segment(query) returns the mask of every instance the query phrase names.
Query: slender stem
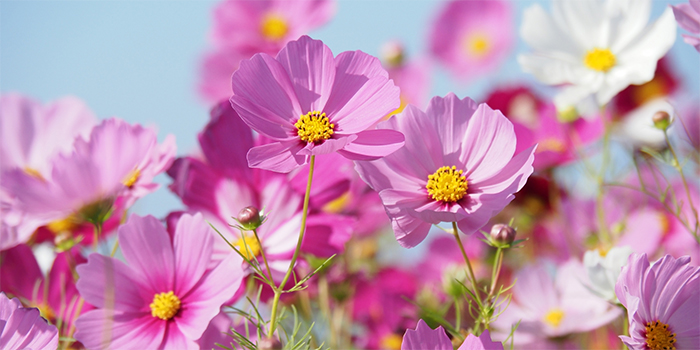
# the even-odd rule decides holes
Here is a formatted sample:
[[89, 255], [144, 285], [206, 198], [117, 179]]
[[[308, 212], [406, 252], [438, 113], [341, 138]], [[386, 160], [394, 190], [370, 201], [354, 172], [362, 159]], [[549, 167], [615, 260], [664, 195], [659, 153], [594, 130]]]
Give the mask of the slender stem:
[[110, 257], [114, 257], [119, 246], [119, 241], [118, 237], [115, 241], [115, 243], [111, 252]]
[[98, 242], [100, 235], [101, 237], [102, 229], [102, 223], [100, 222], [95, 222], [93, 223], [94, 229], [94, 238], [93, 247], [95, 251], [96, 253], [98, 249]]
[[456, 222], [452, 222], [453, 230], [453, 234], [457, 242], [463, 256], [465, 262], [467, 266], [475, 296], [476, 296], [480, 308], [483, 304], [480, 297], [480, 296], [475, 276], [469, 259], [459, 236], [459, 231]]
[[253, 232], [256, 239], [259, 247], [260, 247], [260, 252], [266, 268], [270, 281], [272, 281], [271, 269], [270, 268], [260, 239], [258, 234], [257, 233], [257, 229], [253, 229]]
[[302, 218], [299, 237], [290, 265], [279, 287], [275, 289], [271, 313], [269, 332], [268, 336], [272, 337], [273, 334], [276, 328], [277, 323], [276, 316], [280, 297], [283, 291], [284, 287], [291, 275], [300, 251], [306, 226], [306, 222], [308, 214], [308, 208], [315, 161], [315, 155], [311, 155], [309, 165], [309, 173], [307, 182], [307, 186], [304, 198], [302, 213]]
[[671, 144], [666, 130], [664, 130], [664, 135], [666, 143], [673, 157], [674, 161], [674, 166], [680, 174], [692, 213], [695, 219], [695, 224], [693, 232], [692, 232], [696, 239], [698, 235], [698, 228], [700, 224], [698, 217], [698, 212], [693, 203], [692, 198], [688, 184], [680, 163], [679, 159], [676, 153]]
[[492, 272], [492, 277], [490, 290], [487, 299], [488, 303], [495, 291], [496, 284], [500, 274], [501, 266], [502, 268], [503, 256], [504, 256], [502, 248], [497, 248], [496, 255], [494, 259], [494, 266]]
[[455, 316], [456, 321], [455, 324], [455, 328], [458, 332], [461, 328], [461, 306], [458, 298], [456, 297], [454, 298]]

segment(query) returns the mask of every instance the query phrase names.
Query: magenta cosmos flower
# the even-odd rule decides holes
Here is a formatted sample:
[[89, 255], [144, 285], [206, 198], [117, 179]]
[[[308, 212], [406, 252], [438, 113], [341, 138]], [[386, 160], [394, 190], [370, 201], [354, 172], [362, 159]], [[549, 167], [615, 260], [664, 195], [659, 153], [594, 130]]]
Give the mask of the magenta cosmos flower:
[[334, 58], [330, 49], [320, 41], [303, 36], [296, 41], [289, 42], [275, 58], [263, 53], [241, 63], [241, 67], [233, 75], [231, 104], [241, 117], [252, 129], [272, 139], [272, 143], [252, 148], [247, 155], [249, 166], [280, 172], [288, 172], [299, 166], [307, 163], [310, 156], [337, 152], [352, 160], [373, 160], [391, 153], [404, 145], [404, 136], [395, 130], [366, 130], [400, 105], [399, 90], [389, 78], [378, 59], [360, 51], [345, 51]]
[[700, 267], [691, 266], [689, 257], [674, 258], [668, 254], [651, 265], [645, 254], [631, 254], [617, 281], [615, 291], [620, 302], [626, 307], [629, 321], [629, 336], [620, 336], [621, 340], [632, 350], [651, 349], [700, 349]]
[[[61, 152], [70, 152], [74, 138], [81, 136], [86, 137], [96, 122], [95, 116], [81, 100], [73, 97], [65, 97], [44, 105], [30, 98], [17, 94], [8, 94], [0, 97], [0, 179], [11, 171], [23, 171], [28, 174], [40, 178], [49, 177], [50, 171], [51, 160]], [[9, 248], [17, 244], [26, 242], [39, 224], [17, 207], [15, 197], [0, 189], [0, 251]]]
[[484, 226], [491, 217], [499, 212], [514, 198], [513, 194], [522, 188], [533, 169], [535, 145], [514, 156], [516, 141], [513, 124], [498, 111], [493, 110], [484, 104], [478, 105], [468, 97], [462, 100], [451, 93], [444, 97], [435, 97], [431, 100], [426, 113], [411, 105], [400, 114], [379, 125], [380, 130], [392, 129], [406, 134], [406, 146], [393, 154], [378, 160], [356, 162], [356, 168], [360, 175], [381, 197], [387, 213], [391, 219], [395, 235], [400, 244], [405, 247], [414, 247], [425, 239], [432, 224], [443, 222], [456, 222], [464, 234], [471, 234]]
[[[404, 335], [400, 350], [453, 350], [452, 343], [442, 326], [439, 326], [433, 330], [422, 320], [419, 320], [415, 330], [407, 329]], [[488, 330], [485, 330], [479, 337], [469, 334], [458, 350], [504, 350], [503, 343], [492, 341]]]
[[676, 20], [680, 27], [688, 31], [694, 35], [682, 35], [685, 42], [691, 45], [700, 53], [700, 0], [691, 0], [687, 3], [671, 6]]
[[41, 317], [38, 309], [34, 308], [24, 308], [17, 298], [9, 299], [3, 291], [0, 295], [0, 348], [5, 349], [27, 349], [31, 350], [50, 349], [56, 349], [58, 346], [58, 331], [56, 327], [47, 323], [47, 321]]
[[492, 0], [488, 1], [451, 1], [445, 4], [431, 28], [430, 53], [455, 74], [466, 79], [472, 79], [477, 76], [496, 69], [504, 60], [513, 46], [514, 38], [514, 30], [510, 3], [502, 0]]
[[78, 290], [85, 300], [97, 308], [83, 315], [76, 320], [77, 332], [74, 337], [88, 348], [139, 348], [143, 349], [172, 348], [178, 349], [197, 348], [195, 341], [201, 337], [210, 322], [220, 311], [222, 304], [232, 298], [240, 286], [244, 273], [241, 267], [241, 258], [233, 252], [212, 269], [207, 268], [211, 259], [214, 240], [211, 229], [199, 214], [194, 216], [185, 214], [179, 220], [172, 237], [158, 220], [152, 216], [140, 217], [133, 214], [119, 230], [119, 242], [127, 264], [116, 259], [93, 253], [88, 258], [88, 263], [76, 267], [80, 277], [77, 283]]

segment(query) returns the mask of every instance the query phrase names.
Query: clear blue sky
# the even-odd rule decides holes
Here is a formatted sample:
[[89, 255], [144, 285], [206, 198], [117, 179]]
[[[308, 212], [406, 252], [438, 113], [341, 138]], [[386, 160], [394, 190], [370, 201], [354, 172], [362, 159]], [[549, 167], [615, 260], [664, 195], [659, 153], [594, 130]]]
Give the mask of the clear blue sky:
[[[195, 147], [197, 134], [207, 121], [209, 107], [200, 100], [195, 91], [199, 59], [209, 44], [207, 38], [214, 1], [0, 1], [0, 92], [16, 91], [46, 102], [69, 94], [82, 98], [100, 118], [116, 116], [132, 122], [158, 126], [160, 139], [170, 133], [176, 135], [179, 155], [187, 154]], [[336, 54], [346, 50], [361, 50], [377, 56], [381, 44], [392, 39], [400, 39], [405, 43], [410, 55], [423, 54], [427, 45], [427, 29], [442, 3], [438, 1], [345, 1], [339, 2], [337, 15], [328, 25], [312, 33], [312, 37], [323, 40]], [[486, 88], [497, 82], [533, 80], [519, 71], [514, 54], [527, 51], [526, 45], [519, 41], [514, 53], [499, 72], [467, 85], [453, 81], [438, 67], [433, 76], [432, 95], [444, 95], [450, 91], [477, 99], [482, 98]], [[696, 97], [700, 88], [700, 57], [694, 49], [681, 41], [680, 34], [671, 54], [677, 73], [686, 77], [686, 87]], [[182, 207], [178, 200], [165, 187], [169, 180], [163, 175], [158, 180], [164, 185], [158, 192], [140, 200], [134, 210], [139, 213], [162, 216], [171, 210]], [[523, 10], [534, 1], [517, 1], [515, 17], [519, 25]], [[656, 19], [669, 2], [655, 0], [652, 17]], [[548, 9], [549, 4], [538, 0]]]

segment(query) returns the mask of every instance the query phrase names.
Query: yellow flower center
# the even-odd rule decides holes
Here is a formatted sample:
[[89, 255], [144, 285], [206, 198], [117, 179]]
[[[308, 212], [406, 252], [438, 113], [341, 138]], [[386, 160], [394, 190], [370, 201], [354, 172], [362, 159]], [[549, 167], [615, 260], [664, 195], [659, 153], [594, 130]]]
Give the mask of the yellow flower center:
[[82, 221], [77, 215], [73, 214], [65, 218], [60, 220], [53, 221], [46, 225], [47, 228], [55, 234], [58, 234], [64, 232], [72, 232], [76, 230], [80, 225]]
[[261, 251], [261, 247], [254, 235], [242, 235], [244, 236], [234, 243], [238, 250], [246, 259], [250, 260], [259, 255]]
[[392, 333], [382, 337], [380, 341], [380, 348], [382, 349], [393, 350], [397, 350], [401, 349], [402, 341], [402, 337], [396, 334]]
[[319, 143], [330, 138], [333, 134], [335, 125], [330, 123], [325, 113], [317, 111], [313, 111], [299, 117], [299, 120], [294, 125], [298, 130], [298, 135], [302, 141], [309, 143]]
[[284, 18], [276, 14], [267, 14], [263, 19], [261, 25], [261, 31], [263, 36], [268, 39], [275, 40], [280, 40], [286, 35], [288, 31], [288, 27], [287, 23]]
[[50, 306], [46, 303], [40, 303], [42, 304], [37, 304], [31, 305], [36, 308], [40, 311], [40, 315], [45, 319], [53, 323], [56, 319], [56, 318], [55, 314]]
[[122, 182], [126, 187], [130, 188], [136, 183], [139, 178], [140, 174], [140, 169], [136, 168], [130, 172], [125, 178]]
[[152, 316], [159, 318], [163, 320], [169, 320], [173, 318], [181, 308], [181, 302], [179, 298], [174, 295], [173, 291], [165, 293], [160, 293], [155, 295], [153, 301], [150, 305], [151, 311]]
[[428, 182], [426, 187], [431, 198], [438, 201], [449, 202], [453, 203], [462, 199], [467, 194], [468, 183], [466, 178], [463, 174], [463, 170], [457, 170], [455, 166], [443, 166], [436, 171], [435, 173], [428, 176]]
[[645, 334], [647, 347], [652, 350], [675, 350], [676, 334], [671, 332], [668, 325], [658, 321], [652, 322], [647, 322], [645, 326], [646, 336]]
[[558, 327], [560, 324], [565, 314], [564, 313], [561, 309], [555, 308], [547, 313], [544, 317], [544, 322], [552, 326], [553, 327]]
[[616, 65], [616, 58], [614, 54], [608, 49], [604, 49], [594, 48], [593, 50], [589, 50], [586, 54], [584, 61], [585, 65], [589, 68], [597, 71], [606, 72]]
[[473, 34], [465, 37], [463, 42], [463, 46], [466, 51], [468, 55], [475, 57], [481, 57], [485, 55], [490, 51], [491, 45], [488, 39], [488, 37], [482, 34]]

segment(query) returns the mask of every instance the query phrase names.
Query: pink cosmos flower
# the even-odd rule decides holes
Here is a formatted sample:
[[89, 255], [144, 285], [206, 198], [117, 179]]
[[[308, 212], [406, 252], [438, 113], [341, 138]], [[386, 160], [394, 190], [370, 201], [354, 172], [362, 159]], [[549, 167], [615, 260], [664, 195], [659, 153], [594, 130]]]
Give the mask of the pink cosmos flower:
[[88, 140], [80, 138], [76, 139], [71, 153], [60, 154], [53, 159], [50, 174], [39, 178], [17, 169], [8, 172], [1, 182], [3, 189], [16, 198], [17, 208], [33, 218], [38, 225], [53, 224], [56, 228], [54, 232], [74, 230], [76, 226], [86, 222], [102, 221], [113, 206], [128, 207], [137, 199], [157, 189], [158, 185], [153, 181], [154, 177], [168, 167], [174, 156], [175, 150], [174, 137], [168, 137], [163, 144], [158, 145], [156, 132], [137, 125], [133, 126], [115, 118], [104, 121], [93, 129]]
[[231, 96], [231, 75], [238, 67], [241, 61], [257, 53], [265, 53], [273, 56], [288, 42], [297, 38], [324, 24], [331, 19], [335, 12], [336, 6], [335, 1], [329, 0], [296, 1], [272, 0], [246, 1], [242, 0], [227, 0], [218, 4], [213, 12], [213, 26], [211, 35], [215, 48], [205, 55], [202, 63], [199, 87], [200, 94], [209, 102], [218, 102]]
[[[0, 266], [0, 290], [19, 298], [25, 306], [38, 308], [42, 317], [55, 325], [60, 325], [59, 330], [61, 335], [68, 335], [74, 320], [80, 315], [77, 314], [80, 296], [75, 286], [75, 282], [70, 268], [71, 264], [78, 265], [87, 262], [79, 253], [77, 248], [57, 254], [50, 271], [46, 277], [42, 274], [33, 252], [27, 245], [21, 244], [0, 253], [0, 258], [3, 262]], [[84, 302], [79, 312], [84, 313], [94, 308]]]
[[[419, 320], [415, 330], [407, 329], [401, 345], [401, 350], [452, 350], [453, 346], [443, 327], [439, 326], [433, 330], [421, 319]], [[458, 350], [504, 350], [503, 343], [491, 341], [489, 330], [485, 330], [479, 337], [469, 334]]]
[[499, 0], [493, 1], [451, 1], [445, 4], [434, 23], [430, 33], [431, 41], [430, 52], [454, 73], [465, 79], [471, 79], [494, 70], [503, 62], [512, 48], [514, 40], [514, 31], [511, 6], [510, 2]]
[[360, 51], [346, 51], [334, 58], [331, 50], [320, 41], [303, 36], [298, 40], [289, 42], [275, 58], [263, 53], [243, 62], [232, 78], [233, 95], [231, 99], [232, 106], [250, 127], [261, 134], [272, 139], [272, 143], [252, 148], [247, 155], [249, 166], [286, 173], [308, 162], [310, 156], [337, 152], [351, 160], [373, 160], [391, 153], [404, 145], [404, 136], [395, 130], [366, 130], [400, 105], [399, 90], [389, 78], [378, 59]]
[[385, 43], [382, 47], [382, 62], [394, 84], [402, 90], [400, 95], [401, 103], [400, 107], [391, 114], [399, 114], [408, 103], [423, 109], [427, 100], [430, 86], [430, 73], [432, 62], [425, 58], [420, 58], [408, 60], [403, 45], [397, 41], [392, 41]]
[[55, 326], [48, 324], [46, 320], [41, 318], [39, 310], [35, 308], [24, 308], [17, 298], [9, 299], [3, 291], [0, 295], [0, 348], [5, 349], [28, 349], [32, 350], [47, 349], [56, 349], [58, 346], [58, 331]]
[[646, 254], [632, 254], [629, 258], [627, 266], [623, 267], [615, 288], [616, 295], [622, 304], [626, 307], [629, 321], [629, 336], [620, 336], [621, 340], [632, 350], [649, 349], [700, 349], [700, 268], [690, 265], [690, 257], [674, 258], [668, 255], [650, 264]]
[[380, 130], [398, 130], [406, 135], [406, 146], [397, 152], [379, 160], [356, 162], [356, 168], [360, 175], [381, 197], [387, 213], [391, 219], [395, 235], [399, 243], [405, 247], [414, 247], [425, 239], [432, 224], [443, 222], [456, 222], [464, 234], [470, 234], [483, 227], [491, 217], [499, 212], [514, 198], [513, 194], [522, 188], [533, 169], [535, 145], [514, 156], [516, 139], [512, 124], [498, 111], [494, 111], [485, 104], [478, 105], [468, 98], [461, 100], [451, 93], [444, 97], [432, 98], [426, 113], [410, 105], [399, 115], [379, 124]]
[[[30, 98], [17, 94], [0, 95], [0, 178], [5, 177], [11, 170], [22, 171], [38, 178], [47, 178], [50, 174], [51, 160], [60, 153], [70, 151], [73, 140], [78, 136], [86, 137], [96, 122], [95, 116], [82, 101], [74, 97], [65, 97], [44, 105]], [[0, 189], [0, 251], [21, 243], [26, 242], [39, 224], [17, 207], [16, 199], [4, 189]]]
[[571, 260], [556, 268], [552, 265], [541, 262], [524, 268], [515, 275], [517, 282], [513, 289], [513, 301], [492, 325], [498, 330], [496, 339], [505, 339], [515, 322], [521, 321], [514, 335], [514, 343], [523, 345], [533, 343], [546, 338], [554, 338], [573, 333], [587, 332], [609, 323], [620, 315], [620, 310], [592, 293], [585, 285], [590, 285], [586, 271], [582, 264], [575, 260]]
[[685, 42], [695, 47], [698, 52], [700, 52], [700, 33], [700, 0], [689, 0], [689, 3], [687, 3], [671, 6], [676, 20], [680, 27], [695, 35], [682, 35]]
[[210, 322], [220, 311], [222, 304], [231, 298], [240, 286], [244, 273], [241, 267], [241, 257], [232, 252], [213, 268], [209, 269], [214, 240], [211, 229], [199, 214], [194, 216], [186, 214], [179, 219], [172, 237], [158, 220], [152, 216], [140, 217], [133, 214], [119, 230], [119, 240], [126, 264], [116, 259], [93, 253], [88, 258], [88, 263], [78, 266], [77, 271], [80, 277], [77, 283], [78, 290], [85, 300], [99, 308], [83, 315], [76, 320], [77, 330], [75, 338], [89, 348], [197, 348], [195, 341], [201, 337]]

